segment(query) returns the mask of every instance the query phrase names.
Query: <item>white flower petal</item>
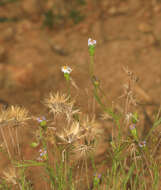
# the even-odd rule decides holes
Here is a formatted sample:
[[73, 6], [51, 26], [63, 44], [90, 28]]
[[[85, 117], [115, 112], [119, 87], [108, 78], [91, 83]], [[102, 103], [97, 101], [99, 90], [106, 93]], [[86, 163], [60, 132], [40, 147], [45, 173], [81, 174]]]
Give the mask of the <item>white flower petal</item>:
[[90, 37], [88, 40], [88, 46], [95, 45], [96, 44], [96, 40], [92, 40]]
[[63, 66], [61, 69], [63, 73], [67, 73], [70, 74], [72, 70], [71, 68], [67, 66]]

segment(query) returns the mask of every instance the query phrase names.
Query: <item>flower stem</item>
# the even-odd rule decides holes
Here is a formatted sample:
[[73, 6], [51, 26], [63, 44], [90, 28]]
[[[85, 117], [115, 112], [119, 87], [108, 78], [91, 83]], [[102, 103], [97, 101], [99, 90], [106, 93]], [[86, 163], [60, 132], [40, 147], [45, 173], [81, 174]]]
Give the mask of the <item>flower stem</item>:
[[94, 96], [97, 102], [99, 103], [103, 110], [111, 116], [112, 116], [112, 117], [116, 123], [117, 127], [118, 125], [119, 130], [118, 132], [119, 132], [118, 136], [119, 138], [119, 142], [120, 140], [121, 134], [121, 130], [119, 120], [119, 116], [116, 115], [111, 109], [107, 108], [106, 107], [102, 102], [98, 94], [97, 88], [98, 89], [95, 85], [94, 87]]
[[93, 69], [94, 65], [94, 57], [92, 56], [90, 56], [90, 78], [92, 79], [94, 68]]
[[67, 83], [68, 93], [69, 101], [71, 97], [70, 84], [70, 77], [68, 81], [67, 79]]

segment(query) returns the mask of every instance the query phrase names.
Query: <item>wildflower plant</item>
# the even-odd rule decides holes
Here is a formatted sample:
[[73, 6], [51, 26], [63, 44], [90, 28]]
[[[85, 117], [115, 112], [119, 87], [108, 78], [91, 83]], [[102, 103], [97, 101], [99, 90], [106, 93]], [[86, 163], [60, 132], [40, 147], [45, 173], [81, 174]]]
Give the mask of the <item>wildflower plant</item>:
[[89, 37], [88, 42], [89, 50], [90, 56], [94, 56], [95, 49], [96, 41], [97, 40], [93, 40], [90, 38]]
[[140, 148], [147, 146], [146, 145], [146, 141], [140, 141], [142, 142], [138, 142], [140, 143], [138, 144]]
[[135, 124], [131, 124], [129, 128], [130, 128], [130, 131], [135, 141], [138, 142], [139, 141], [138, 136], [137, 130]]
[[29, 145], [34, 148], [35, 148], [39, 146], [42, 141], [44, 147], [46, 147], [44, 140], [44, 138], [47, 132], [48, 127], [47, 126], [47, 121], [50, 121], [48, 120], [47, 120], [45, 116], [43, 116], [41, 117], [35, 118], [38, 123], [39, 123], [38, 130], [35, 131], [37, 132], [34, 132], [37, 142], [33, 142]]
[[95, 50], [96, 40], [92, 40], [90, 37], [88, 40], [88, 47], [90, 58], [90, 69], [89, 67], [90, 76], [92, 83], [94, 87], [93, 92], [95, 100], [96, 100], [103, 110], [103, 111], [113, 118], [117, 125], [119, 129], [119, 134], [119, 138], [118, 138], [120, 142], [120, 140], [121, 132], [119, 120], [120, 118], [120, 116], [116, 115], [111, 108], [107, 107], [102, 101], [99, 95], [99, 92], [101, 92], [105, 98], [106, 98], [104, 94], [104, 93], [100, 87], [100, 83], [98, 79], [96, 79], [96, 76], [94, 74], [94, 56]]
[[[96, 119], [95, 115], [91, 116], [92, 115], [82, 114], [79, 109], [75, 107], [75, 101], [71, 99], [70, 86], [72, 69], [68, 66], [64, 66], [61, 68], [68, 86], [68, 94], [50, 92], [48, 97], [45, 98], [44, 105], [49, 108], [49, 113], [53, 114], [52, 116], [52, 120], [47, 120], [45, 116], [39, 117], [31, 117], [38, 122], [38, 130], [34, 131], [34, 133], [37, 138], [37, 142], [31, 143], [38, 155], [35, 160], [25, 160], [18, 162], [13, 162], [17, 168], [21, 168], [25, 169], [29, 167], [42, 166], [49, 177], [49, 181], [47, 181], [51, 189], [60, 189], [64, 190], [71, 189], [75, 190], [82, 189], [85, 180], [88, 189], [116, 189], [120, 190], [129, 188], [133, 190], [140, 189], [148, 189], [144, 179], [148, 177], [152, 181], [151, 186], [148, 184], [151, 189], [158, 190], [159, 184], [159, 170], [157, 165], [159, 161], [159, 156], [156, 160], [156, 153], [160, 144], [160, 137], [156, 138], [157, 145], [154, 150], [151, 150], [148, 145], [150, 141], [149, 137], [154, 136], [153, 130], [161, 124], [161, 118], [157, 117], [155, 122], [144, 141], [141, 141], [137, 132], [140, 117], [137, 111], [133, 112], [131, 108], [136, 102], [135, 98], [132, 91], [134, 86], [129, 83], [126, 87], [123, 97], [125, 97], [125, 108], [120, 114], [116, 113], [114, 109], [103, 103], [102, 96], [107, 99], [101, 87], [100, 81], [98, 79], [94, 74], [94, 68], [93, 70], [96, 40], [89, 38], [88, 41], [88, 45], [90, 57], [90, 67], [89, 69], [91, 82], [92, 80], [94, 98], [101, 107], [108, 118], [115, 123], [114, 127], [112, 129], [112, 137], [108, 143], [107, 152], [106, 156], [109, 164], [106, 175], [97, 174], [93, 156], [96, 150], [99, 139], [103, 138], [104, 131]], [[11, 159], [12, 157], [5, 133], [4, 134], [3, 128], [11, 122], [15, 128], [20, 124], [24, 124], [29, 119], [28, 112], [22, 109], [12, 107], [6, 112], [2, 112], [0, 116], [0, 129], [4, 143]], [[7, 181], [12, 183], [15, 185], [19, 185], [20, 189], [30, 189], [24, 185], [26, 183], [23, 175], [22, 180], [18, 180], [14, 169], [10, 174], [4, 172], [4, 175]], [[88, 167], [89, 165], [89, 158], [92, 159], [92, 167], [94, 171], [92, 174], [92, 178], [90, 180]], [[125, 69], [125, 70], [130, 78], [134, 83], [134, 77], [132, 73]], [[11, 137], [11, 141], [13, 144], [17, 142], [15, 138]], [[9, 129], [9, 136], [11, 136], [13, 130]], [[123, 132], [130, 131], [131, 136]], [[113, 130], [115, 130], [117, 135], [113, 134]], [[78, 182], [81, 184], [79, 188]]]
[[137, 143], [139, 142], [139, 139], [137, 130], [136, 125], [139, 121], [138, 119], [138, 115], [137, 112], [134, 112], [134, 114], [130, 113], [126, 115], [128, 115], [128, 122], [130, 119], [131, 123], [130, 126], [129, 126], [131, 134], [132, 134], [132, 136]]
[[47, 150], [45, 148], [44, 150], [40, 149], [39, 152], [40, 152], [40, 156], [37, 158], [40, 162], [41, 161], [47, 160]]
[[101, 174], [94, 174], [93, 185], [93, 187], [94, 189], [99, 187], [99, 186], [101, 179]]
[[132, 113], [132, 117], [131, 120], [132, 118], [132, 123], [133, 123], [135, 124], [139, 122], [138, 115], [137, 111], [136, 113], [135, 111], [133, 115]]
[[95, 50], [96, 40], [92, 40], [90, 37], [88, 40], [88, 45], [90, 57], [90, 76], [92, 80], [93, 74], [94, 60], [94, 56]]
[[42, 119], [38, 118], [37, 119], [40, 124], [40, 128], [41, 126], [45, 131], [47, 126], [46, 118], [43, 116]]
[[68, 91], [68, 95], [70, 98], [70, 74], [72, 71], [72, 69], [71, 68], [67, 66], [63, 66], [61, 69], [64, 74], [64, 76], [67, 82]]

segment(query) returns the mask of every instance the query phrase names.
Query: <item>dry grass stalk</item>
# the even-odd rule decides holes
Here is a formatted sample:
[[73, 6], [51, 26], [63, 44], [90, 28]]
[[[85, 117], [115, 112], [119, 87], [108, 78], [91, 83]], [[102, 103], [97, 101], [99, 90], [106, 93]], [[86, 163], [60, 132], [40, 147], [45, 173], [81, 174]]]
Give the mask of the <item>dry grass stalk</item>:
[[123, 122], [125, 125], [124, 130], [124, 134], [126, 135], [129, 123], [129, 121], [127, 119], [128, 114], [131, 113], [132, 113], [132, 106], [136, 106], [137, 105], [136, 100], [136, 98], [134, 94], [134, 90], [135, 84], [138, 80], [137, 76], [136, 78], [133, 72], [129, 71], [129, 69], [124, 67], [123, 66], [123, 71], [127, 74], [128, 78], [128, 84], [125, 84], [124, 87], [124, 91], [123, 95], [119, 97], [119, 99], [121, 98], [125, 98], [124, 110], [124, 114], [125, 118]]
[[[17, 106], [11, 106], [6, 110], [2, 110], [0, 114], [0, 126], [3, 139], [4, 140], [7, 151], [10, 158], [11, 160], [11, 151], [9, 149], [9, 142], [8, 142], [4, 133], [4, 129], [3, 128], [7, 129], [8, 127], [8, 132], [10, 139], [12, 143], [13, 149], [17, 146], [17, 150], [19, 157], [20, 155], [19, 137], [18, 134], [18, 126], [23, 125], [24, 125], [27, 120], [31, 118], [29, 117], [28, 116], [28, 112], [25, 108], [21, 108]], [[13, 129], [14, 127], [14, 131]]]

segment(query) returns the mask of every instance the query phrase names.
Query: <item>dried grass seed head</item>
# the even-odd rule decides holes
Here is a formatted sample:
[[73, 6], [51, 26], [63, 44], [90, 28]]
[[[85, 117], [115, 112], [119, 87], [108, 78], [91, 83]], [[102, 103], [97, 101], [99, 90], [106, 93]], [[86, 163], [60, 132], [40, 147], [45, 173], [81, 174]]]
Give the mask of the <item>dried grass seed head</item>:
[[7, 170], [3, 172], [4, 177], [2, 178], [5, 180], [9, 183], [11, 183], [15, 185], [17, 184], [17, 180], [19, 176], [19, 175], [15, 168], [13, 167], [9, 167], [11, 168], [7, 168]]
[[80, 113], [78, 109], [76, 110], [73, 109], [75, 101], [69, 101], [69, 96], [68, 96], [65, 94], [61, 94], [58, 92], [55, 94], [51, 92], [49, 95], [49, 97], [45, 99], [44, 104], [51, 110], [49, 111], [55, 114], [55, 115], [62, 114], [64, 113], [66, 116], [68, 120], [69, 122], [70, 120], [72, 115], [78, 113]]
[[75, 142], [79, 137], [80, 131], [80, 127], [79, 122], [75, 121], [71, 124], [71, 126], [65, 128], [65, 130], [64, 128], [62, 132], [58, 133], [56, 133], [56, 136], [63, 142], [61, 143], [69, 144]]
[[93, 143], [89, 143], [85, 141], [86, 138], [83, 139], [85, 140], [80, 142], [82, 143], [77, 143], [74, 148], [73, 151], [74, 154], [78, 153], [78, 155], [76, 155], [80, 158], [79, 159], [82, 157], [85, 157], [89, 155], [90, 153], [94, 152], [95, 148], [95, 144]]
[[83, 117], [81, 124], [82, 128], [86, 130], [87, 134], [86, 136], [91, 137], [89, 136], [93, 137], [100, 136], [98, 135], [102, 134], [103, 131], [100, 127], [100, 125], [97, 121], [96, 123], [95, 116], [94, 114], [91, 119], [90, 119], [89, 115], [87, 115]]
[[111, 116], [107, 113], [106, 112], [101, 114], [100, 115], [100, 119], [103, 120], [112, 120], [112, 116]]
[[31, 117], [28, 117], [28, 110], [27, 110], [24, 108], [17, 106], [11, 106], [6, 110], [2, 111], [0, 115], [0, 122], [8, 122], [12, 121], [10, 122], [14, 121], [18, 123], [22, 123], [22, 124], [27, 120], [31, 119]]
[[88, 115], [84, 115], [82, 119], [82, 121], [80, 125], [81, 126], [79, 134], [79, 138], [80, 140], [75, 142], [75, 148], [73, 150], [74, 153], [79, 153], [79, 157], [82, 157], [87, 156], [87, 155], [95, 150], [95, 141], [97, 137], [101, 134], [102, 134], [103, 130], [97, 127], [101, 126], [95, 121], [95, 116], [94, 116], [90, 119]]
[[90, 119], [89, 115], [84, 115], [82, 121], [81, 125], [83, 125], [81, 126], [87, 130], [90, 130], [95, 123], [95, 116], [94, 116]]

